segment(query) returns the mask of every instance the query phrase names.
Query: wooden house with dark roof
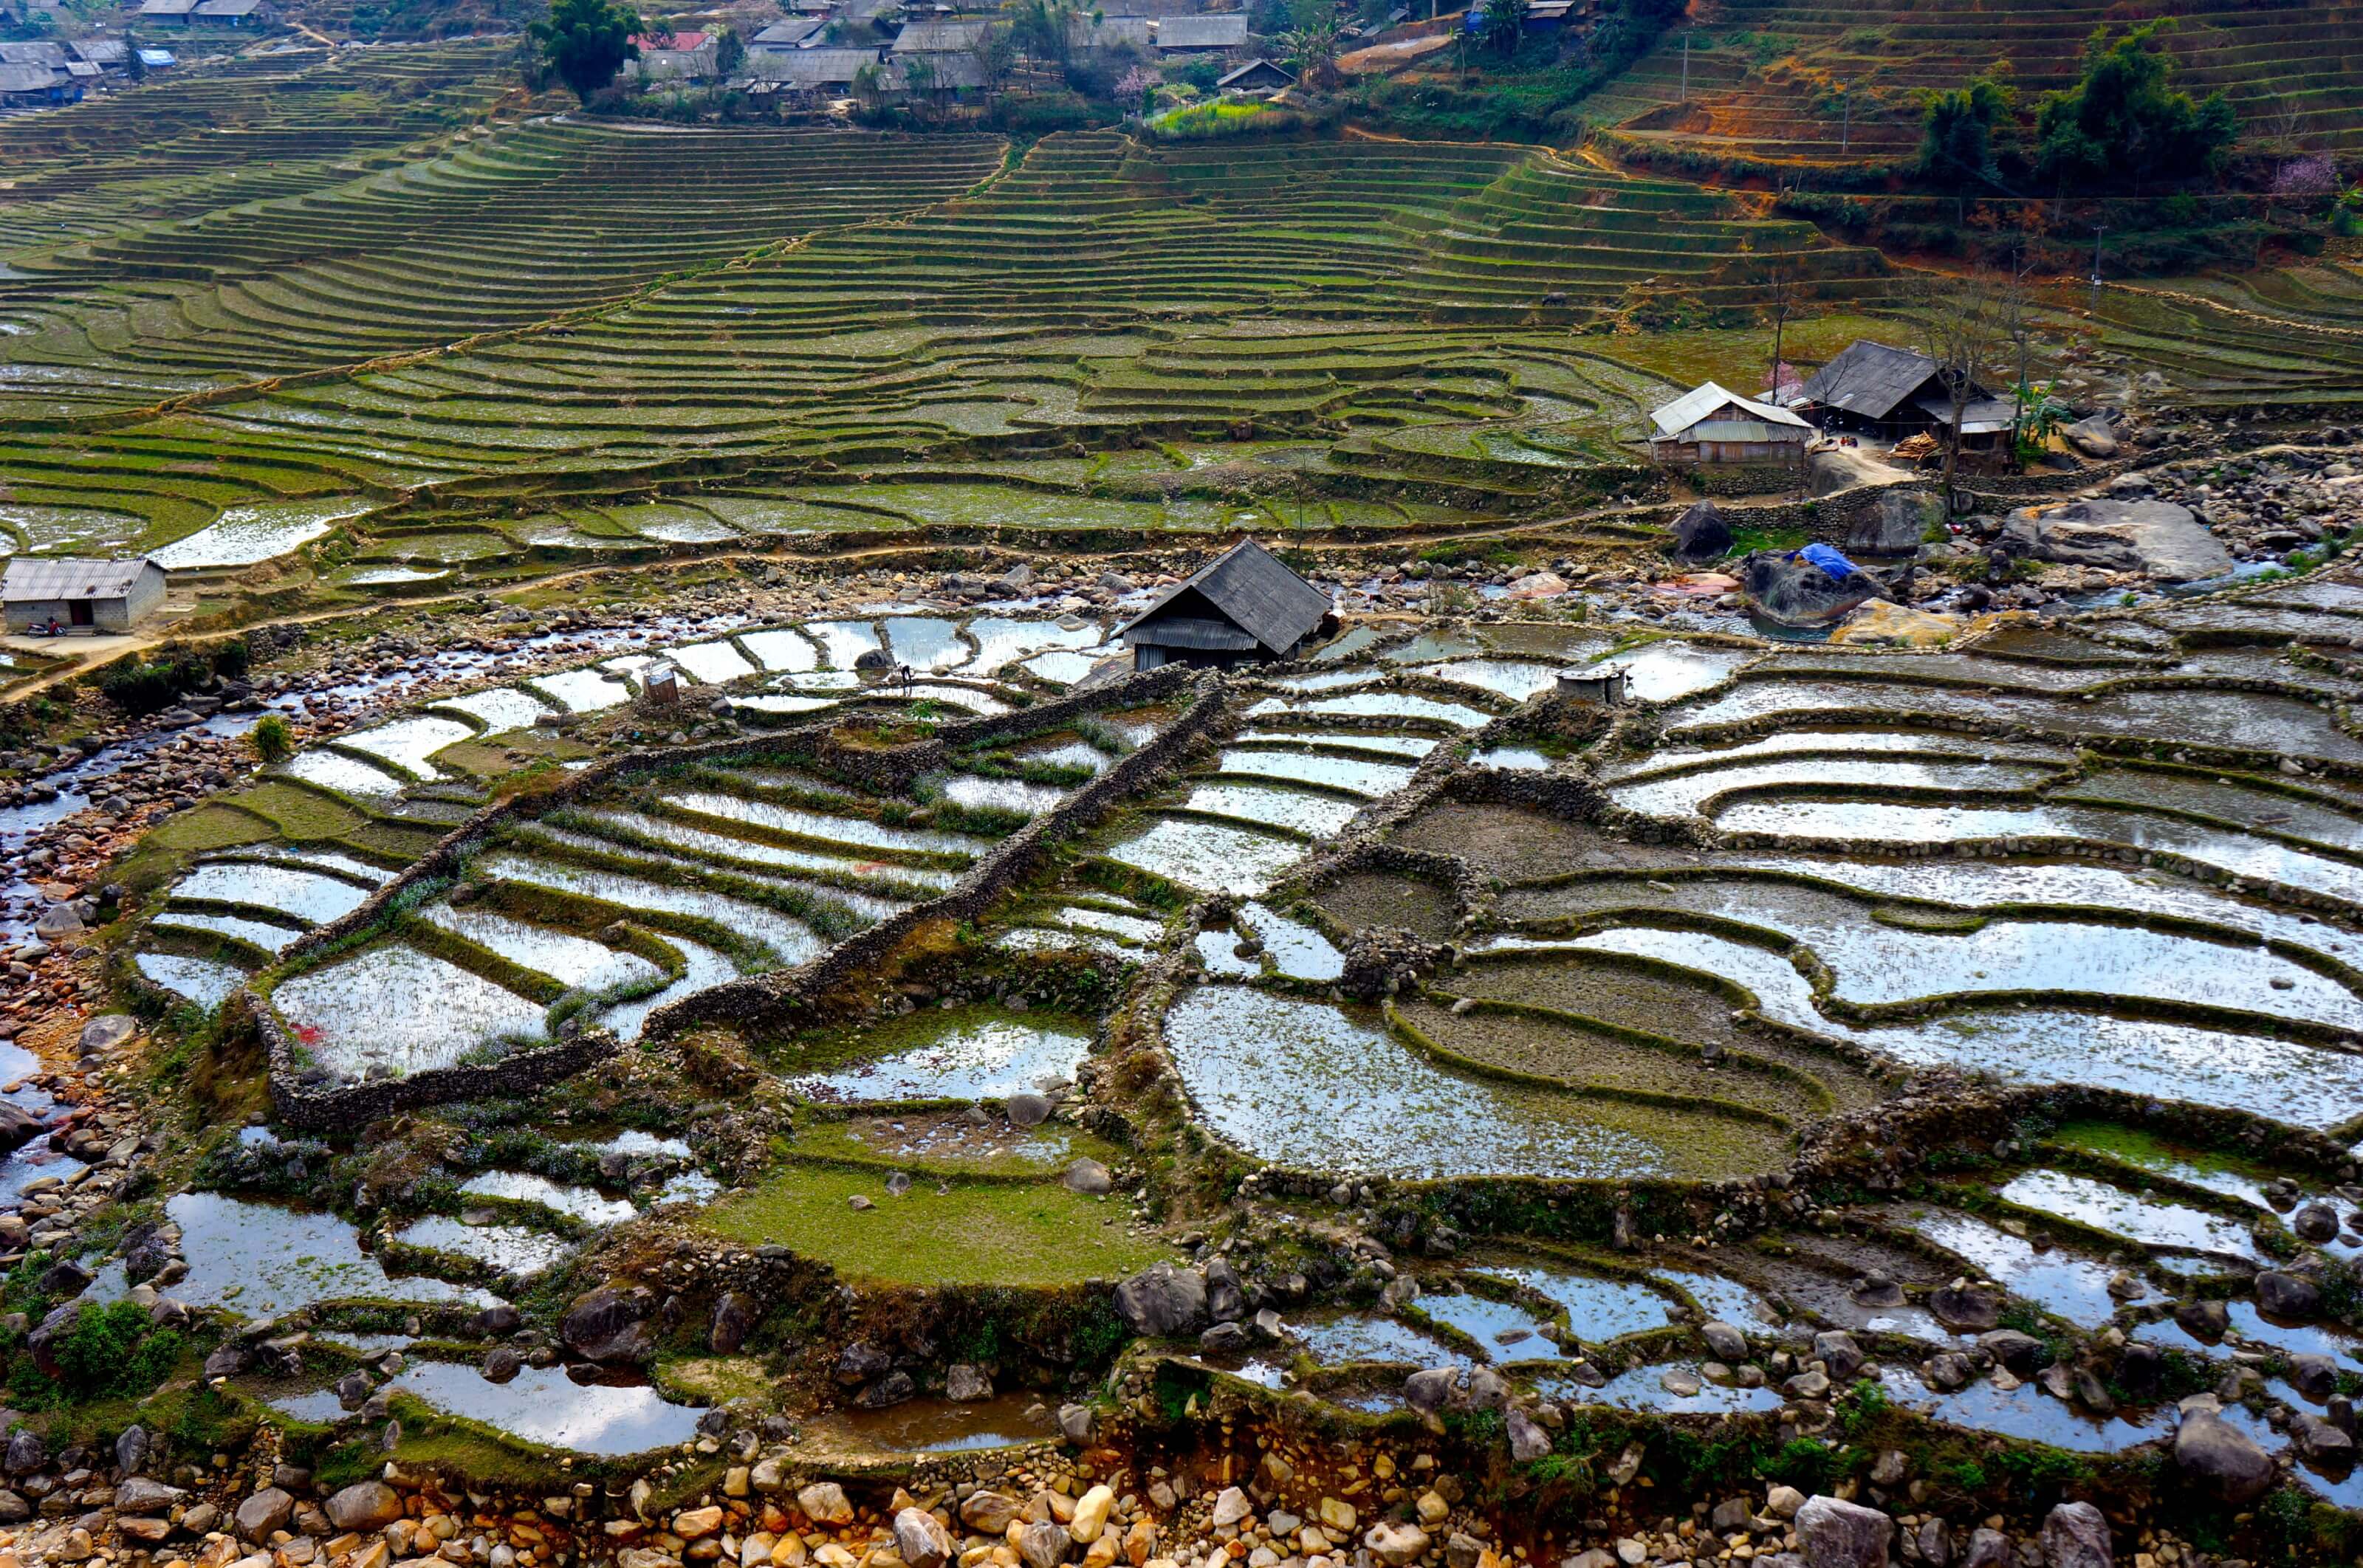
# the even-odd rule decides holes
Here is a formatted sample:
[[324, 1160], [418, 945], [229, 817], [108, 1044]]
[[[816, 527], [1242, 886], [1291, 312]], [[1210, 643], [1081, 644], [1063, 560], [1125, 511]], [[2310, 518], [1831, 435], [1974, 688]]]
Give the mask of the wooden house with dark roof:
[[1255, 541], [1245, 540], [1169, 591], [1121, 630], [1123, 640], [1133, 648], [1137, 671], [1173, 663], [1224, 669], [1299, 657], [1306, 642], [1334, 622], [1329, 596], [1297, 575]]
[[[1952, 398], [1936, 359], [1919, 352], [1859, 339], [1816, 371], [1803, 385], [1801, 396], [1824, 428], [1858, 432], [1891, 440], [1919, 433], [1948, 434], [1952, 420]], [[1995, 436], [2011, 428], [2014, 412], [2009, 401], [1973, 382], [1962, 416], [1963, 446], [1972, 447], [1992, 445]]]

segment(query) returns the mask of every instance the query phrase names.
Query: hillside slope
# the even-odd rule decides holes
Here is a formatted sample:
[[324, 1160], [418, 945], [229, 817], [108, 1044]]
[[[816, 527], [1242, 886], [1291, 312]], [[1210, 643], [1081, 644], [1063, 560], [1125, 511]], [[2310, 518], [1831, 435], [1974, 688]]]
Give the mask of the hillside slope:
[[2127, 28], [2170, 10], [2176, 21], [2164, 40], [2180, 65], [2178, 83], [2198, 93], [2224, 90], [2250, 136], [2294, 139], [2314, 150], [2348, 152], [2363, 147], [2363, 59], [2351, 47], [2361, 15], [2355, 5], [2202, 0], [2166, 8], [2129, 0], [2059, 0], [2040, 5], [1968, 0], [1702, 0], [1690, 28], [1673, 28], [1623, 77], [1584, 105], [1589, 118], [1650, 144], [1733, 158], [1812, 164], [1889, 161], [1910, 155], [1918, 143], [1918, 90], [1955, 85], [2002, 61], [2026, 94], [2069, 84], [2079, 70], [2084, 39], [2098, 27]]

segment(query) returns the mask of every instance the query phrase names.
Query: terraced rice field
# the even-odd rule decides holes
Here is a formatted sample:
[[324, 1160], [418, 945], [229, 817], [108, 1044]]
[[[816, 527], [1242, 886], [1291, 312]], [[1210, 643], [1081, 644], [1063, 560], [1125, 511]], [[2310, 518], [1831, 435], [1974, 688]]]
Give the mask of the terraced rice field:
[[[2088, 36], [2102, 25], [2128, 26], [2122, 13], [2100, 3], [1993, 9], [1959, 2], [1916, 6], [1792, 4], [1789, 0], [1723, 0], [1700, 17], [1690, 39], [1686, 97], [1682, 38], [1675, 32], [1588, 105], [1594, 118], [1642, 139], [1745, 157], [1803, 162], [1898, 159], [1916, 151], [1920, 133], [1915, 93], [1954, 87], [1969, 72], [2001, 61], [2022, 93], [2032, 94], [2069, 84]], [[2258, 9], [2227, 3], [2179, 7], [2164, 45], [2176, 58], [2180, 83], [2198, 93], [2224, 89], [2246, 123], [2280, 125], [2285, 115], [2307, 146], [2346, 150], [2363, 137], [2363, 73], [2335, 44], [2346, 19], [2335, 6], [2302, 5]]]

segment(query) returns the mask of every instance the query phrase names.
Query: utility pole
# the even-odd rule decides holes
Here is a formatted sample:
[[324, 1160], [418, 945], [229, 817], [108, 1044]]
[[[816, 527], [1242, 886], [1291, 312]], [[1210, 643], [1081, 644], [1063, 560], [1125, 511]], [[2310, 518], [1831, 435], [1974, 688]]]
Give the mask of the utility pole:
[[1850, 91], [1846, 85], [1841, 85], [1842, 116], [1841, 154], [1846, 154], [1850, 138]]
[[2091, 310], [2097, 314], [2099, 297], [2102, 286], [2102, 237], [2105, 231], [2105, 225], [2095, 225], [2095, 241], [2091, 279]]
[[1679, 103], [1686, 105], [1687, 101], [1691, 36], [1690, 31], [1686, 28], [1683, 34], [1683, 45], [1681, 80]]

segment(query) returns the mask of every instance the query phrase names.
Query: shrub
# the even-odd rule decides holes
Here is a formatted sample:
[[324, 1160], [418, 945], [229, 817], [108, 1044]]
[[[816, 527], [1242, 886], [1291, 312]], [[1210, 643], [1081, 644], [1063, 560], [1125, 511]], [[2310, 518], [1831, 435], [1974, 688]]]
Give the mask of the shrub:
[[36, 1408], [82, 1403], [109, 1396], [149, 1393], [167, 1379], [186, 1348], [183, 1336], [175, 1331], [153, 1328], [144, 1309], [128, 1300], [102, 1307], [83, 1307], [50, 1344], [50, 1351], [58, 1370], [54, 1379], [44, 1374], [28, 1353], [18, 1352], [10, 1369], [9, 1397], [23, 1408]]
[[292, 728], [282, 715], [272, 713], [262, 717], [250, 735], [250, 743], [257, 757], [265, 764], [283, 762], [295, 751], [295, 742]]
[[2236, 116], [2220, 91], [2200, 103], [2170, 87], [2174, 61], [2155, 43], [2170, 21], [2160, 17], [2113, 39], [2104, 26], [2088, 39], [2082, 76], [2075, 85], [2046, 95], [2037, 113], [2037, 171], [2067, 182], [2098, 183], [2122, 173], [2136, 182], [2147, 177], [2175, 178], [2213, 171], [2221, 166], [2236, 135]]
[[110, 702], [126, 712], [136, 715], [155, 712], [172, 705], [183, 692], [202, 686], [214, 673], [214, 661], [205, 655], [176, 645], [166, 645], [149, 661], [138, 661], [112, 669], [99, 679], [100, 691]]

